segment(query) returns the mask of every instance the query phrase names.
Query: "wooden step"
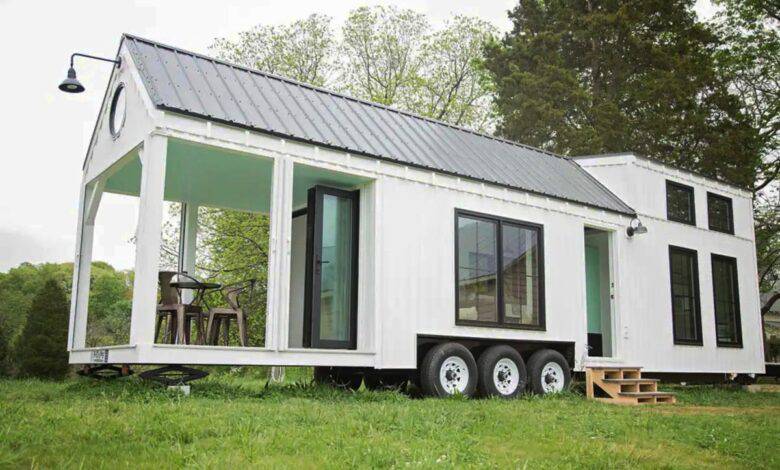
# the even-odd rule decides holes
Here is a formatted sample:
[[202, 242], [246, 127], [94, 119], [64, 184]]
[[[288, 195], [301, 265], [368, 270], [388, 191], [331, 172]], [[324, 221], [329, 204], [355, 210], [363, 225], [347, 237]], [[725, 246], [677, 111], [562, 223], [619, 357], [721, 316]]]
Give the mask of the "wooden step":
[[588, 398], [608, 403], [631, 405], [666, 403], [671, 404], [677, 402], [675, 397], [672, 393], [661, 392], [657, 390], [659, 379], [642, 378], [641, 367], [605, 366], [586, 366], [586, 394]]
[[625, 383], [658, 383], [660, 379], [644, 378], [629, 378], [625, 379], [603, 379], [604, 382], [611, 383], [616, 383], [620, 384]]
[[661, 403], [672, 404], [676, 403], [676, 398], [674, 394], [666, 392], [621, 392], [619, 395], [626, 398], [635, 399], [637, 404], [654, 404]]
[[669, 392], [659, 392], [620, 392], [619, 394], [622, 396], [636, 397], [638, 398], [642, 397], [657, 396], [674, 396], [674, 394]]

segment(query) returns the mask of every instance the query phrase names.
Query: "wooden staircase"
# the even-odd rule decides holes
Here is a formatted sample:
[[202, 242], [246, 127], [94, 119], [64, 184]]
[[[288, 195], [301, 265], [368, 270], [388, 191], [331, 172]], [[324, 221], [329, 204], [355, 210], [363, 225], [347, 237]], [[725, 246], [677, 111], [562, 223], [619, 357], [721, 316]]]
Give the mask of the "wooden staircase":
[[677, 401], [673, 393], [657, 391], [657, 379], [641, 378], [641, 367], [625, 367], [595, 366], [586, 368], [586, 388], [587, 398], [609, 403], [630, 405], [649, 404], [673, 404]]

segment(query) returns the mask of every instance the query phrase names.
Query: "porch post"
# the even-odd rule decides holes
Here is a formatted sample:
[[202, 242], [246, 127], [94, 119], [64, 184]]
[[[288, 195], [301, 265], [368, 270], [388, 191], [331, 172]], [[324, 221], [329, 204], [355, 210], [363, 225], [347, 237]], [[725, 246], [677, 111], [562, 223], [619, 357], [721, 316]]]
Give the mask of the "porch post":
[[157, 289], [160, 254], [160, 247], [162, 239], [163, 201], [167, 147], [167, 137], [151, 134], [145, 138], [141, 154], [142, 168], [139, 216], [136, 237], [136, 254], [132, 312], [131, 317], [130, 344], [152, 344], [154, 340], [154, 330], [156, 317]]
[[94, 224], [103, 190], [104, 182], [100, 180], [91, 185], [82, 183], [77, 233], [77, 244], [74, 265], [71, 300], [71, 316], [69, 324], [69, 335], [68, 350], [85, 348], [86, 343], [87, 320], [88, 310], [88, 301], [90, 286], [90, 272], [93, 244]]
[[271, 197], [269, 255], [268, 270], [265, 348], [279, 350], [285, 338], [282, 336], [283, 324], [286, 317], [282, 312], [286, 310], [284, 303], [284, 291], [289, 283], [284, 275], [285, 265], [289, 263], [289, 257], [285, 226], [289, 224], [291, 216], [291, 201], [289, 201], [287, 186], [292, 184], [291, 171], [292, 165], [288, 158], [277, 156], [274, 160]]

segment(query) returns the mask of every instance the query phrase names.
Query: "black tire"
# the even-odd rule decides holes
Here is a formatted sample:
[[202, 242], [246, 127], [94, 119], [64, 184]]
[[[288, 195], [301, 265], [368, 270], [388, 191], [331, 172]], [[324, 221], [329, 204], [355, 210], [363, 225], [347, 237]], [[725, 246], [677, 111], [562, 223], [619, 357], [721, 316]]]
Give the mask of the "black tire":
[[314, 383], [322, 384], [353, 391], [358, 391], [363, 380], [363, 374], [350, 368], [332, 367], [314, 367]]
[[[548, 349], [542, 349], [534, 353], [531, 357], [528, 362], [529, 383], [532, 391], [540, 395], [568, 390], [571, 383], [571, 373], [569, 365], [563, 355], [556, 351]], [[558, 369], [551, 365], [554, 364], [558, 364]]]
[[[480, 355], [477, 363], [480, 395], [487, 397], [514, 398], [523, 392], [527, 385], [527, 374], [525, 363], [518, 351], [507, 345], [497, 345], [489, 348]], [[496, 383], [496, 367], [499, 366], [499, 361], [501, 361], [498, 377], [505, 386], [501, 386]], [[513, 371], [511, 365], [506, 362], [510, 360], [518, 371]], [[511, 389], [513, 383], [515, 388]]]
[[392, 390], [399, 391], [405, 389], [409, 379], [408, 375], [398, 373], [375, 371], [368, 371], [364, 377], [364, 383], [367, 389], [373, 391]]
[[[457, 388], [461, 389], [459, 393], [470, 398], [475, 393], [478, 380], [476, 362], [468, 349], [459, 343], [443, 343], [435, 346], [426, 354], [420, 369], [420, 380], [424, 393], [429, 396], [442, 397], [454, 395]], [[451, 369], [447, 371], [452, 377], [448, 383], [455, 387], [449, 389], [440, 381], [440, 371], [445, 365]], [[465, 370], [460, 369], [465, 364]]]

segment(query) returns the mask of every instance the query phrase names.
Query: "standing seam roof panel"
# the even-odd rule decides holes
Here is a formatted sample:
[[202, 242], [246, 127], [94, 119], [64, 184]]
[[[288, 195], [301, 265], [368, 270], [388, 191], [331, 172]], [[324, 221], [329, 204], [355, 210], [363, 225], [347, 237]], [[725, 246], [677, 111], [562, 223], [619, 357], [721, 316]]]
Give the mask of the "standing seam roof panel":
[[573, 161], [547, 152], [478, 133], [376, 104], [348, 97], [297, 82], [125, 34], [123, 38], [153, 103], [168, 110], [219, 121], [359, 154], [549, 196], [629, 215], [636, 214], [632, 209]]

